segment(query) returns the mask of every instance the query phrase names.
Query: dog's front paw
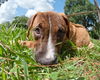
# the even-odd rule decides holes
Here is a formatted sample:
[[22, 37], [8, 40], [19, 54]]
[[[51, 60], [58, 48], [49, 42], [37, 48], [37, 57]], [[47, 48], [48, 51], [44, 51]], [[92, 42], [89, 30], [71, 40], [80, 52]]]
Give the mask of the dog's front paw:
[[34, 48], [34, 42], [32, 41], [24, 41], [18, 40], [18, 42], [20, 45], [25, 46], [29, 48]]
[[18, 40], [18, 43], [23, 46], [25, 46], [26, 42], [27, 41], [24, 41]]

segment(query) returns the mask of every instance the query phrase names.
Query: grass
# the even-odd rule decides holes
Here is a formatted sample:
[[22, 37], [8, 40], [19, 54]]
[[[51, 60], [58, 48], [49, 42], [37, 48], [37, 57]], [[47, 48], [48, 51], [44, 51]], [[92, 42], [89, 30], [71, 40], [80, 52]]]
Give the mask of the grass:
[[0, 80], [100, 80], [100, 41], [92, 39], [92, 40], [95, 45], [93, 49], [89, 49], [86, 47], [84, 47], [77, 51], [75, 56], [71, 57], [66, 57], [66, 59], [60, 61], [60, 63], [56, 65], [48, 66], [41, 65], [35, 62], [34, 57], [31, 50], [25, 47], [23, 47], [18, 44], [18, 40], [26, 40], [26, 29], [22, 28], [12, 27], [6, 27], [3, 25], [1, 26], [0, 27]]

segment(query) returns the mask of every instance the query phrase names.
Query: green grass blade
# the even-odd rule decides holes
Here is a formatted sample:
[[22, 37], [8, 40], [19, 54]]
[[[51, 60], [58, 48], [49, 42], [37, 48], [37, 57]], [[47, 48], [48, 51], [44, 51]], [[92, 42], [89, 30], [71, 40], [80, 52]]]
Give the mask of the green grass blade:
[[24, 78], [25, 80], [29, 80], [28, 76], [29, 78], [28, 67], [28, 66], [26, 62], [24, 61], [26, 60], [22, 60], [22, 62], [24, 70]]

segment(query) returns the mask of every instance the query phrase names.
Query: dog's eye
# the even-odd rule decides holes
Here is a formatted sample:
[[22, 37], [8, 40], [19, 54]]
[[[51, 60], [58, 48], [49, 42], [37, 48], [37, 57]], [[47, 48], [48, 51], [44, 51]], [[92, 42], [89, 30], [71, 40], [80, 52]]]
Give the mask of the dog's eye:
[[60, 35], [65, 33], [65, 31], [61, 29], [59, 29], [58, 31], [58, 35], [59, 33]]
[[38, 27], [34, 29], [34, 34], [37, 40], [39, 37], [40, 39], [41, 33], [40, 27], [39, 29]]
[[61, 29], [59, 29], [58, 32], [63, 33], [61, 32], [65, 32]]
[[35, 30], [34, 30], [36, 34], [40, 34], [40, 28], [35, 28]]
[[65, 33], [65, 31], [61, 29], [59, 29], [57, 33], [57, 38], [58, 42], [62, 40]]

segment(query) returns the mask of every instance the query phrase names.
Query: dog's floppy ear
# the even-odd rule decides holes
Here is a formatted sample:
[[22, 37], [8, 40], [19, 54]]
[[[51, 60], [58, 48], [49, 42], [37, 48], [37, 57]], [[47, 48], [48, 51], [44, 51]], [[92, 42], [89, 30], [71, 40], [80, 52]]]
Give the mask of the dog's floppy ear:
[[66, 24], [66, 34], [69, 39], [69, 30], [70, 26], [69, 28], [70, 24], [70, 23], [68, 19], [67, 15], [66, 15], [63, 13], [59, 13], [63, 18]]
[[32, 16], [27, 22], [28, 27], [27, 38], [29, 37], [30, 31], [32, 28], [33, 22], [34, 24], [35, 17], [38, 15], [36, 14]]
[[69, 21], [67, 15], [66, 15], [63, 13], [59, 13], [63, 18], [66, 23], [66, 25], [70, 26], [69, 25]]

